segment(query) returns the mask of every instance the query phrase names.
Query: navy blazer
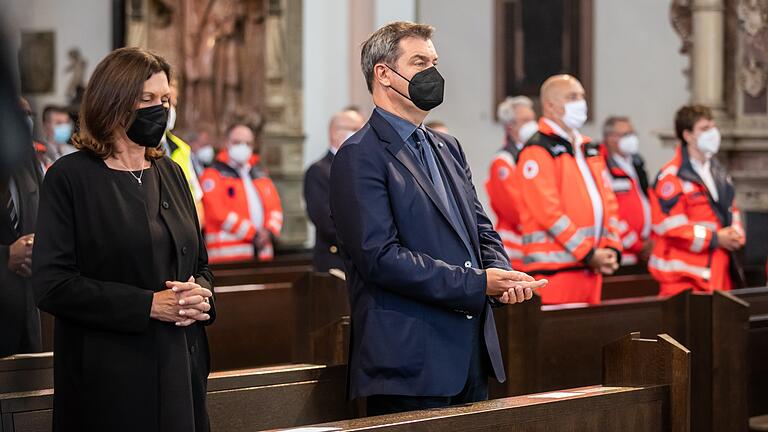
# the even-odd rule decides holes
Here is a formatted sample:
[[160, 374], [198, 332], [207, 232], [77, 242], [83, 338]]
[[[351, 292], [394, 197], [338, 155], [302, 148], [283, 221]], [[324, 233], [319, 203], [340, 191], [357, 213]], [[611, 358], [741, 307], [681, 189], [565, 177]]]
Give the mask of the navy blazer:
[[[331, 211], [346, 269], [352, 316], [348, 390], [351, 398], [373, 395], [453, 396], [461, 392], [467, 379], [472, 348], [478, 332], [483, 334], [493, 374], [501, 383], [506, 379], [489, 299], [486, 295], [486, 275], [482, 269], [472, 268], [471, 258], [445, 208], [431, 182], [390, 124], [375, 110], [367, 124], [342, 146], [332, 164], [330, 184]], [[427, 129], [435, 148], [436, 158], [456, 195], [461, 214], [468, 228], [477, 261], [485, 268], [511, 268], [500, 239], [478, 200], [464, 153], [455, 137]]]
[[308, 216], [315, 227], [315, 242], [313, 256], [314, 269], [318, 272], [327, 272], [333, 268], [344, 270], [343, 262], [338, 253], [338, 247], [336, 243], [336, 231], [331, 218], [329, 203], [329, 182], [331, 166], [334, 156], [329, 150], [324, 157], [312, 164], [305, 174], [304, 183], [304, 196]]

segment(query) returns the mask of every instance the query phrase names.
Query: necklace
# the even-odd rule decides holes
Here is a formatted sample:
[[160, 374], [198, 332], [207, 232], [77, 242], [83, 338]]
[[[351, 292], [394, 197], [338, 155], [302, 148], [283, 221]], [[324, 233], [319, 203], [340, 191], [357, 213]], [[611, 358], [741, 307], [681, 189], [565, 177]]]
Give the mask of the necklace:
[[146, 168], [142, 168], [139, 175], [138, 176], [128, 167], [121, 161], [118, 160], [121, 164], [128, 172], [137, 181], [139, 186], [142, 186], [142, 180], [143, 174]]

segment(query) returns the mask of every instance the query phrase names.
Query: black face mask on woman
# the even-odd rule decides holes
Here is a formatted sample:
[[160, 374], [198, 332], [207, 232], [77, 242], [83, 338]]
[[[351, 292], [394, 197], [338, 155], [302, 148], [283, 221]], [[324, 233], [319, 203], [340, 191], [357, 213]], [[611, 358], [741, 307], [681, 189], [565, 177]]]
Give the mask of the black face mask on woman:
[[135, 110], [135, 120], [127, 130], [126, 134], [129, 139], [140, 146], [147, 147], [157, 147], [159, 144], [166, 130], [168, 113], [166, 108], [161, 104]]
[[405, 80], [409, 82], [408, 95], [404, 95], [392, 86], [389, 87], [402, 96], [412, 101], [416, 107], [424, 111], [429, 111], [440, 105], [443, 101], [445, 80], [435, 67], [431, 67], [423, 70], [417, 73], [409, 80], [394, 69], [388, 65], [385, 65], [390, 69]]

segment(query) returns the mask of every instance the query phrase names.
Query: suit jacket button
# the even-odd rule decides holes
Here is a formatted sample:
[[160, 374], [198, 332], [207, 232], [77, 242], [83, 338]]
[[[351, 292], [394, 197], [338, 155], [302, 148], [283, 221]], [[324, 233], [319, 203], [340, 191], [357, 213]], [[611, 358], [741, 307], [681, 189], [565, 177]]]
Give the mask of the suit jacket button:
[[339, 251], [338, 250], [337, 246], [333, 245], [329, 247], [329, 249], [330, 253], [335, 254]]
[[472, 266], [472, 265], [471, 261], [467, 261], [464, 263], [464, 267], [467, 268], [471, 268]]
[[181, 251], [183, 255], [186, 255], [188, 251], [188, 247], [187, 246], [183, 246], [185, 247], [182, 247]]
[[165, 209], [169, 209], [170, 206], [168, 202], [167, 201], [163, 201], [162, 203], [162, 207]]
[[466, 319], [470, 320], [474, 318], [473, 317], [472, 315], [466, 315]]

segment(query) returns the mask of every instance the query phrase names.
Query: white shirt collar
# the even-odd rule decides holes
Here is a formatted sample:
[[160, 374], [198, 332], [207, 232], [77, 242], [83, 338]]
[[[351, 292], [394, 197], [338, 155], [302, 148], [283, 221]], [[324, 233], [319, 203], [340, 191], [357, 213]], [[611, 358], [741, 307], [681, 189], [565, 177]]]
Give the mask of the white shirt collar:
[[702, 163], [695, 159], [691, 158], [690, 161], [693, 168], [698, 171], [703, 171], [710, 172], [711, 165], [711, 161], [708, 159], [703, 163]]
[[692, 168], [699, 176], [704, 183], [713, 199], [716, 201], [719, 201], [719, 194], [711, 170], [711, 162], [709, 159], [702, 163], [692, 158], [690, 160]]
[[339, 149], [340, 148], [332, 147], [334, 146], [329, 146], [329, 150], [331, 153], [331, 154], [335, 156]]

